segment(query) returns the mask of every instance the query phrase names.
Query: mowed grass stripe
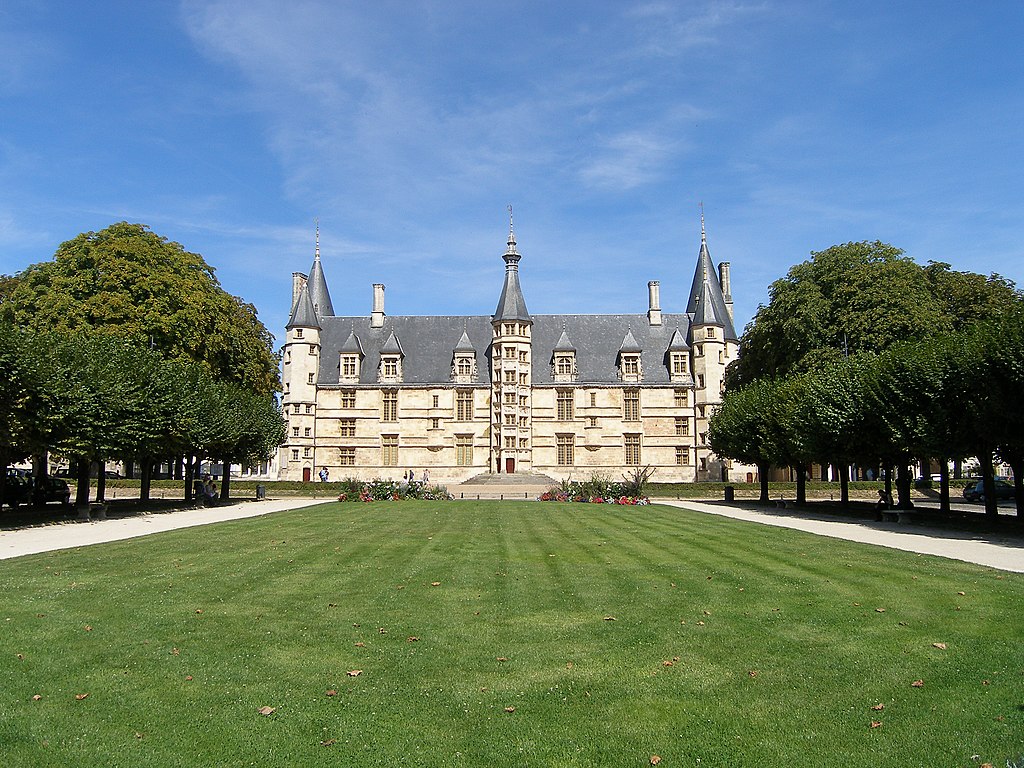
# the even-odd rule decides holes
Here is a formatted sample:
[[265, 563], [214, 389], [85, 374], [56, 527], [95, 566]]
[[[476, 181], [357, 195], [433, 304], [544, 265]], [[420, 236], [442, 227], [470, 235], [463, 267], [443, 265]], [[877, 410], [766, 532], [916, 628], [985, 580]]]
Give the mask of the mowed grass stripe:
[[[0, 738], [6, 765], [243, 765], [643, 765], [657, 753], [669, 764], [736, 765], [971, 765], [974, 753], [996, 765], [1024, 751], [1019, 693], [1024, 667], [1019, 640], [1024, 599], [1018, 576], [661, 507], [459, 502], [327, 506], [0, 564], [0, 638], [11, 653], [0, 657]], [[268, 718], [255, 711], [266, 704], [277, 708]]]

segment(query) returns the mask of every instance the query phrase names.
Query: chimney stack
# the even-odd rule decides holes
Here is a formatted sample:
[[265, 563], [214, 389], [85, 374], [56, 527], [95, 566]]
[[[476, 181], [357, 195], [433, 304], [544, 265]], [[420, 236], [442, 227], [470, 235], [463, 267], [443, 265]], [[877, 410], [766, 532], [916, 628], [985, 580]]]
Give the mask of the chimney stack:
[[648, 318], [650, 326], [660, 326], [662, 323], [660, 304], [660, 284], [657, 280], [648, 282], [649, 298], [649, 305]]
[[385, 313], [384, 310], [384, 298], [385, 284], [373, 284], [373, 303], [371, 315], [371, 327], [376, 328], [381, 328], [384, 324]]
[[730, 262], [721, 262], [719, 265], [719, 278], [724, 300], [731, 320], [733, 319], [733, 301], [731, 295], [731, 287]]
[[293, 272], [292, 306], [293, 310], [295, 306], [302, 289], [306, 284], [307, 280], [307, 275], [300, 272]]

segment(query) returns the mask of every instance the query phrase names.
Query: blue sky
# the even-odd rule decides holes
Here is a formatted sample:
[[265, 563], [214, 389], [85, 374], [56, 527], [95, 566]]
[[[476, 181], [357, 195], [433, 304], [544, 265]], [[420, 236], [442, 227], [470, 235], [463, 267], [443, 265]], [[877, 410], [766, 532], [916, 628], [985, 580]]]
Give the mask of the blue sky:
[[742, 328], [767, 296], [767, 286], [814, 251], [842, 242], [879, 239], [903, 248], [918, 262], [945, 261], [959, 269], [1024, 278], [1024, 2], [577, 2], [214, 0], [207, 2], [61, 2], [6, 0], [0, 12], [0, 274], [51, 258], [61, 241], [120, 220], [136, 221], [206, 257], [226, 289], [256, 304], [267, 327], [281, 339], [288, 312], [292, 271], [308, 271], [313, 255], [313, 220], [319, 217], [322, 255], [337, 314], [368, 314], [373, 281], [386, 283], [388, 314], [490, 314], [500, 293], [509, 204], [514, 206], [523, 291], [532, 313], [645, 312], [648, 280], [660, 280], [663, 310], [682, 312], [699, 245], [699, 203], [703, 200], [712, 257], [731, 262], [737, 326]]

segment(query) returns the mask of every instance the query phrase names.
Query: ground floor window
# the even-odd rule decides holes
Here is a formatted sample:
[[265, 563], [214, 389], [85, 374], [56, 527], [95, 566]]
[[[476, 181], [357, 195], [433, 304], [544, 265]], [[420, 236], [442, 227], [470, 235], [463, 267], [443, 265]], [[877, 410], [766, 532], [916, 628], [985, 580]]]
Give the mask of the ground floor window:
[[641, 436], [638, 434], [624, 435], [624, 443], [625, 447], [624, 462], [627, 466], [638, 466], [641, 462]]
[[383, 466], [398, 466], [398, 435], [382, 435], [381, 440], [382, 451], [381, 462]]
[[557, 464], [563, 466], [574, 465], [574, 447], [575, 435], [571, 434], [557, 436]]
[[473, 439], [472, 435], [457, 435], [455, 439], [456, 453], [456, 464], [459, 466], [472, 466], [473, 462]]
[[689, 454], [689, 448], [680, 446], [675, 448], [675, 464], [680, 466], [689, 465], [690, 461]]
[[355, 466], [355, 447], [343, 447], [339, 449], [339, 464], [342, 466]]

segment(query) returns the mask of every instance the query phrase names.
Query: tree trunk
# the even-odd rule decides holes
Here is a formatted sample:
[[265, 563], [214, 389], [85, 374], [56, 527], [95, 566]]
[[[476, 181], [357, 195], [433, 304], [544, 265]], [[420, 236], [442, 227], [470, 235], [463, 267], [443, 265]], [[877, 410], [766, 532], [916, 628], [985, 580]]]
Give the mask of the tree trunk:
[[767, 462], [757, 463], [760, 490], [759, 503], [767, 505], [769, 502], [769, 472], [770, 466]]
[[806, 505], [806, 466], [803, 462], [796, 463], [797, 478], [796, 476], [796, 505], [801, 506]]
[[897, 470], [897, 489], [898, 497], [897, 508], [906, 510], [913, 509], [913, 503], [911, 497], [911, 471], [907, 457], [902, 457]]
[[849, 469], [848, 465], [839, 465], [838, 467], [841, 496], [841, 506], [843, 509], [847, 509], [849, 504]]
[[950, 511], [949, 476], [948, 460], [942, 459], [940, 466], [940, 493], [939, 498], [940, 506], [940, 510], [947, 513]]
[[230, 497], [230, 479], [229, 462], [225, 458], [222, 462], [223, 471], [222, 474], [220, 492], [220, 499], [227, 501]]
[[1015, 506], [1018, 518], [1020, 519], [1024, 510], [1024, 455], [1019, 454], [1003, 457], [1010, 465], [1012, 469], [1014, 478], [1015, 500]]
[[998, 499], [996, 493], [995, 486], [994, 471], [992, 463], [992, 456], [990, 452], [985, 452], [984, 454], [980, 453], [978, 458], [981, 463], [982, 474], [983, 480], [985, 512], [986, 516], [995, 519], [998, 515]]
[[105, 470], [105, 461], [97, 461], [97, 486], [96, 501], [101, 502], [105, 501], [105, 483], [106, 479]]
[[73, 460], [77, 468], [77, 480], [75, 501], [76, 505], [88, 505], [90, 498], [90, 476], [91, 462], [87, 459], [83, 457], [79, 457]]
[[892, 485], [893, 466], [885, 462], [882, 462], [882, 472], [884, 476], [884, 485], [887, 500], [892, 498], [893, 483]]
[[153, 466], [154, 464], [153, 460], [147, 456], [140, 459], [140, 501], [145, 502], [149, 500], [150, 496]]
[[184, 501], [193, 501], [194, 471], [194, 465], [190, 457], [184, 464], [183, 470], [184, 480]]

